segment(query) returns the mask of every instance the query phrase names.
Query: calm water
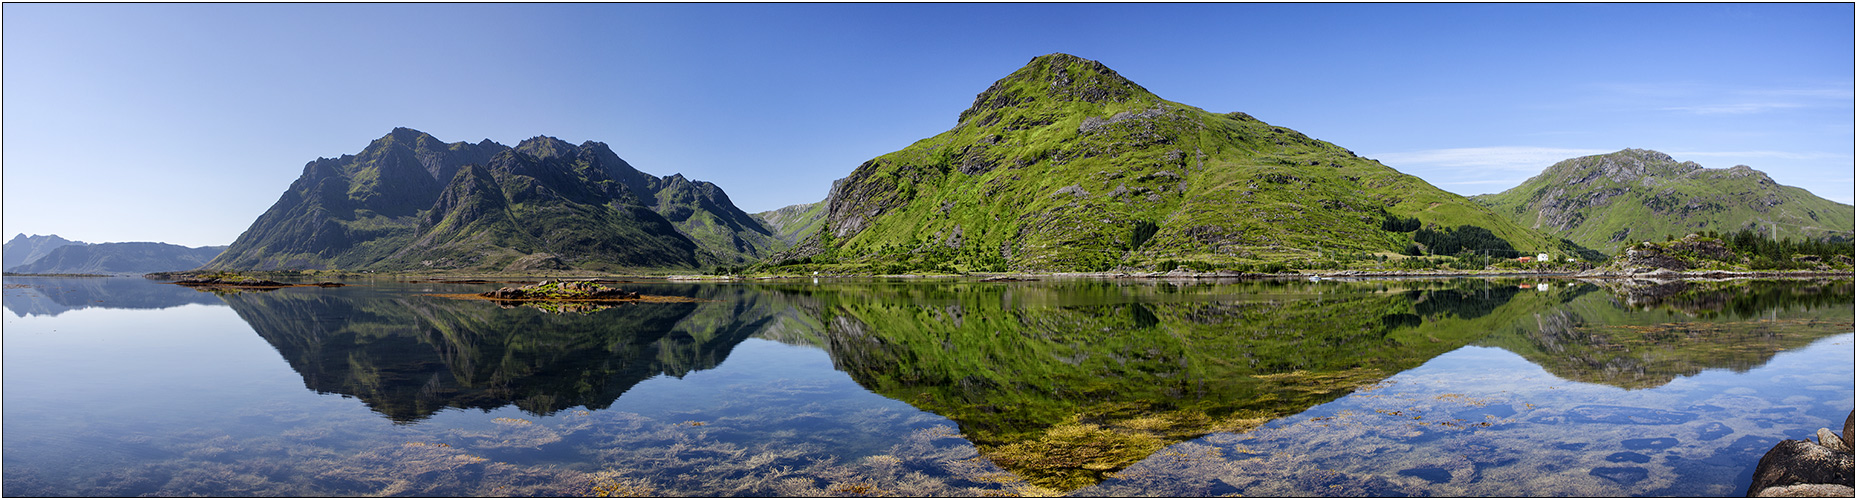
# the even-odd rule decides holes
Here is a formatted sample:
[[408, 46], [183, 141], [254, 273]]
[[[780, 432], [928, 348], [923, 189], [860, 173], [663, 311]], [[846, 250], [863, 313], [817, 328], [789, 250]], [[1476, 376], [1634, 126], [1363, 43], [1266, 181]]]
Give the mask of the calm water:
[[223, 496], [488, 495], [823, 496], [1063, 494], [1086, 496], [1740, 496], [1760, 455], [1776, 441], [1839, 426], [1853, 405], [1853, 286], [1850, 280], [1641, 285], [1480, 279], [1230, 283], [1059, 281], [1013, 283], [844, 281], [729, 284], [627, 283], [647, 294], [698, 297], [705, 302], [638, 304], [598, 310], [555, 311], [425, 295], [484, 291], [501, 285], [371, 281], [344, 288], [213, 294], [141, 279], [6, 278], [0, 488], [8, 496]]

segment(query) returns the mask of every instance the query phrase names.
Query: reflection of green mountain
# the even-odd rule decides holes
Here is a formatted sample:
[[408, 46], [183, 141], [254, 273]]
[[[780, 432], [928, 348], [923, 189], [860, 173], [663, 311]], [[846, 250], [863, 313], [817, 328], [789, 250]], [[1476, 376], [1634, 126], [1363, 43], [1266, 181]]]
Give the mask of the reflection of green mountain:
[[1165, 283], [1058, 282], [1023, 285], [963, 283], [940, 286], [873, 285], [865, 287], [834, 287], [813, 296], [821, 302], [828, 346], [835, 364], [869, 389], [953, 419], [988, 459], [1042, 487], [1069, 490], [1092, 484], [1170, 444], [1216, 431], [1238, 431], [1320, 404], [1469, 343], [1493, 329], [1551, 305], [1546, 294], [1517, 294], [1517, 288], [1480, 281], [1355, 283], [1248, 283], [1177, 286]]
[[283, 290], [224, 298], [318, 391], [354, 396], [398, 422], [417, 420], [445, 408], [493, 408], [511, 404], [540, 415], [576, 406], [604, 409], [637, 382], [659, 374], [679, 375], [716, 366], [747, 335], [827, 350], [834, 364], [867, 389], [954, 420], [987, 460], [1041, 487], [1067, 491], [1095, 483], [1173, 443], [1220, 431], [1239, 432], [1329, 401], [1471, 343], [1506, 348], [1564, 378], [1638, 388], [1709, 368], [1743, 369], [1763, 363], [1775, 352], [1851, 328], [1852, 282], [1705, 284], [1615, 295], [1593, 284], [1502, 280], [1388, 280], [1353, 282], [1120, 282], [1054, 280], [1030, 283], [951, 281], [637, 285], [641, 293], [700, 297], [714, 302], [630, 305], [579, 315], [423, 296], [389, 286]]
[[582, 314], [553, 314], [533, 308], [501, 308], [489, 303], [404, 294], [348, 293], [314, 290], [226, 296], [225, 301], [283, 356], [314, 391], [352, 396], [399, 423], [420, 420], [446, 407], [491, 409], [511, 404], [542, 416], [571, 407], [605, 408], [636, 383], [660, 374], [679, 376], [718, 365], [734, 346], [762, 327], [768, 315], [739, 289], [708, 288], [716, 303], [639, 304]]
[[[1479, 343], [1515, 352], [1560, 378], [1632, 389], [1659, 387], [1680, 376], [1691, 376], [1708, 369], [1729, 369], [1740, 372], [1761, 366], [1779, 352], [1802, 347], [1818, 339], [1852, 330], [1852, 282], [1848, 280], [1813, 282], [1790, 281], [1675, 282], [1658, 284], [1582, 283], [1565, 288], [1574, 292], [1565, 304], [1536, 313], [1532, 321], [1516, 322]], [[1595, 293], [1602, 285], [1613, 293]]]
[[56, 316], [70, 310], [90, 308], [129, 309], [160, 309], [190, 304], [221, 305], [222, 301], [212, 294], [140, 278], [64, 278], [42, 277], [9, 277], [4, 280], [7, 285], [24, 285], [29, 288], [7, 288], [0, 298], [5, 308], [17, 316], [36, 315]]

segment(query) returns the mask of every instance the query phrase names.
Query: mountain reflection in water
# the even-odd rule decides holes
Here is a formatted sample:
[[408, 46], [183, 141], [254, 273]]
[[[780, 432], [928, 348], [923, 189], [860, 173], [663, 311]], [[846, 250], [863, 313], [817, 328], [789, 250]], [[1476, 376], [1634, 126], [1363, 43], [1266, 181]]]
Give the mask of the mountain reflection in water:
[[1479, 343], [1516, 353], [1563, 379], [1635, 389], [1663, 386], [1680, 376], [1692, 376], [1709, 369], [1729, 369], [1740, 373], [1762, 365], [1779, 352], [1799, 348], [1827, 335], [1851, 331], [1853, 288], [1849, 280], [1817, 282], [1758, 280], [1723, 282], [1603, 282], [1575, 285], [1584, 288], [1603, 287], [1613, 293], [1583, 293], [1534, 314], [1532, 320], [1507, 325]]
[[312, 293], [238, 294], [224, 300], [288, 361], [312, 391], [352, 396], [397, 422], [415, 422], [446, 408], [493, 409], [510, 405], [543, 417], [570, 408], [604, 409], [637, 383], [658, 375], [680, 376], [720, 365], [734, 346], [759, 331], [770, 317], [758, 303], [762, 297], [739, 288], [690, 288], [717, 303], [705, 308], [693, 303], [634, 304], [585, 310], [551, 311], [544, 307], [504, 307], [487, 303], [408, 294], [351, 296]]
[[695, 296], [714, 302], [634, 305], [583, 312], [546, 310], [400, 293], [306, 292], [230, 295], [223, 299], [286, 359], [313, 391], [353, 396], [397, 423], [417, 422], [445, 408], [492, 409], [512, 405], [540, 417], [571, 408], [604, 409], [641, 381], [660, 375], [677, 377], [718, 366], [736, 345], [752, 337], [824, 349], [835, 367], [872, 392], [951, 419], [984, 458], [1038, 487], [1060, 492], [1091, 486], [1173, 444], [1213, 433], [1240, 433], [1328, 402], [1466, 345], [1508, 349], [1566, 379], [1630, 388], [1652, 387], [1714, 367], [1746, 371], [1781, 351], [1850, 330], [1851, 281], [1639, 285], [1460, 279], [1308, 283], [1299, 281], [1165, 282], [1044, 281], [1031, 283], [903, 282], [762, 283], [741, 285], [638, 285], [652, 294]]
[[16, 317], [35, 316], [56, 316], [74, 310], [93, 308], [122, 309], [161, 309], [192, 304], [209, 305], [223, 305], [217, 295], [140, 278], [118, 277], [9, 277], [4, 278], [5, 290], [0, 295], [0, 303]]

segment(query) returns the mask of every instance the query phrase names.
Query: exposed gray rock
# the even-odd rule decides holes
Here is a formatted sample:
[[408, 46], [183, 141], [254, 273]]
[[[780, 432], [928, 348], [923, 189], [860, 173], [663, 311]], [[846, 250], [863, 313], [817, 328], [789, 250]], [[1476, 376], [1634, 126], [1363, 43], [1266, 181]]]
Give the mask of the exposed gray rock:
[[1851, 453], [1842, 453], [1806, 440], [1783, 440], [1772, 448], [1759, 460], [1746, 496], [1760, 496], [1770, 488], [1800, 485], [1848, 485], [1853, 485], [1853, 467], [1857, 466]]
[[1088, 196], [1091, 194], [1079, 185], [1074, 184], [1060, 189], [1053, 193], [1053, 196], [1064, 195], [1068, 194], [1079, 198]]
[[1760, 497], [1842, 497], [1847, 498], [1857, 495], [1857, 489], [1847, 485], [1823, 484], [1799, 484], [1766, 488], [1751, 496]]
[[1833, 431], [1827, 428], [1819, 428], [1816, 434], [1820, 445], [1838, 452], [1850, 453], [1852, 451], [1850, 447], [1845, 444], [1844, 440]]
[[1848, 415], [1843, 427], [1842, 439], [1846, 449], [1857, 449], [1857, 445], [1853, 445], [1853, 434], [1854, 428], [1853, 424], [1857, 422], [1857, 411], [1854, 411]]

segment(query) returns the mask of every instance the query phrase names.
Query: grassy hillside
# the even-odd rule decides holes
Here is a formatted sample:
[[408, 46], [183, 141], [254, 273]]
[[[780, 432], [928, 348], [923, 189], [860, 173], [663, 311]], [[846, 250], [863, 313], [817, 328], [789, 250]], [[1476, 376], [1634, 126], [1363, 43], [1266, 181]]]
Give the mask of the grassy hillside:
[[755, 213], [754, 217], [774, 232], [775, 237], [790, 246], [814, 234], [824, 224], [823, 216], [827, 203], [823, 201], [814, 203], [793, 205], [770, 211]]
[[1588, 247], [1616, 255], [1632, 243], [1713, 231], [1724, 234], [1748, 228], [1773, 238], [1820, 239], [1831, 237], [1850, 238], [1857, 223], [1857, 208], [1820, 198], [1803, 189], [1777, 184], [1764, 173], [1742, 165], [1726, 169], [1706, 169], [1693, 162], [1679, 162], [1665, 154], [1650, 150], [1628, 149], [1613, 153], [1575, 158], [1559, 162], [1515, 188], [1496, 194], [1474, 197], [1501, 215], [1525, 226], [1555, 234]]
[[953, 129], [866, 162], [832, 189], [823, 229], [778, 260], [827, 268], [878, 270], [1007, 271], [1081, 271], [1159, 268], [1189, 261], [1213, 268], [1330, 256], [1342, 253], [1395, 253], [1412, 246], [1415, 227], [1388, 231], [1389, 221], [1409, 218], [1426, 228], [1482, 227], [1512, 251], [1572, 254], [1577, 248], [1494, 215], [1482, 206], [1336, 146], [1240, 113], [1217, 114], [1161, 99], [1099, 63], [1063, 54], [1040, 56], [980, 94]]

